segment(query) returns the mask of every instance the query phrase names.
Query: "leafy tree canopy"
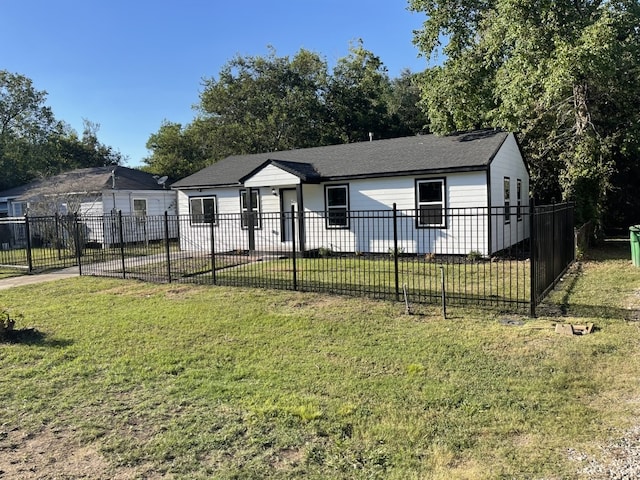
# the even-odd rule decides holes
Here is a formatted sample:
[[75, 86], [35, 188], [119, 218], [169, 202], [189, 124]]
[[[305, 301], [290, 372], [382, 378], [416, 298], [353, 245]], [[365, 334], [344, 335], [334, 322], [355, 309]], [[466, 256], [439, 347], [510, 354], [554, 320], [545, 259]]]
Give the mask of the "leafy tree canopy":
[[52, 175], [71, 169], [95, 166], [118, 164], [123, 161], [123, 155], [100, 142], [97, 137], [98, 125], [85, 120], [81, 137], [72, 129], [62, 121], [56, 120], [50, 107], [45, 104], [47, 92], [36, 90], [31, 80], [25, 76], [0, 70], [0, 168], [3, 174], [0, 178], [0, 190], [4, 190], [27, 182], [36, 178]]
[[422, 86], [422, 101], [434, 131], [442, 133], [471, 128], [495, 126], [518, 132], [521, 145], [531, 164], [534, 193], [543, 200], [564, 198], [577, 201], [579, 220], [611, 221], [613, 204], [634, 211], [623, 199], [630, 196], [613, 183], [617, 172], [626, 171], [638, 177], [639, 130], [640, 74], [640, 6], [637, 1], [601, 1], [569, 0], [550, 2], [499, 0], [446, 1], [409, 0], [411, 10], [425, 12], [428, 18], [414, 40], [425, 55], [431, 57], [444, 54], [444, 63], [426, 72]]
[[[349, 55], [339, 60], [330, 72], [326, 61], [316, 53], [302, 49], [292, 57], [278, 56], [272, 47], [266, 56], [236, 56], [223, 67], [217, 77], [204, 80], [195, 120], [186, 126], [165, 122], [146, 144], [152, 154], [145, 161], [147, 171], [181, 178], [213, 162], [230, 155], [294, 149], [346, 142], [367, 140], [371, 131], [377, 139], [420, 132], [426, 127], [426, 117], [414, 107], [420, 88], [410, 72], [404, 72], [401, 80], [391, 82], [381, 60], [365, 48], [360, 40], [351, 46]], [[407, 106], [413, 102], [413, 108]]]

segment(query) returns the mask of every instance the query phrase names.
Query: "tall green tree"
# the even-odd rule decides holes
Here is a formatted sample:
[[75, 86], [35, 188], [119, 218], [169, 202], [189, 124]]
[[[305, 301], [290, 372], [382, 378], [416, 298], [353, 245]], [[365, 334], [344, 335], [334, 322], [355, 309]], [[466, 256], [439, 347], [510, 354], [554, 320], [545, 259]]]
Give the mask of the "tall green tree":
[[164, 121], [158, 132], [152, 134], [147, 142], [146, 147], [153, 153], [144, 160], [145, 165], [144, 170], [161, 175], [167, 175], [174, 179], [182, 178], [207, 165], [210, 155], [205, 148], [206, 140], [201, 134], [200, 122], [195, 122], [184, 127], [180, 124]]
[[44, 177], [56, 174], [62, 171], [79, 168], [118, 164], [124, 161], [122, 154], [98, 140], [99, 125], [85, 120], [81, 137], [71, 128], [63, 122], [56, 119], [50, 107], [46, 105], [46, 91], [37, 90], [34, 86], [32, 80], [22, 75], [0, 70], [0, 168], [3, 174], [0, 178], [0, 191], [22, 184], [39, 177]]
[[61, 130], [61, 124], [56, 121], [50, 108], [45, 105], [46, 92], [36, 90], [31, 80], [25, 76], [11, 73], [5, 70], [0, 70], [0, 171], [4, 172], [0, 178], [0, 190], [8, 188], [30, 180], [48, 153], [48, 141], [51, 135]]
[[272, 48], [266, 57], [236, 57], [224, 66], [217, 79], [212, 78], [205, 80], [199, 110], [201, 117], [207, 120], [213, 134], [225, 142], [213, 142], [230, 148], [220, 154], [237, 153], [252, 153], [308, 147], [319, 143], [323, 135], [322, 128], [326, 114], [322, 98], [327, 82], [327, 65], [317, 54], [302, 49], [293, 58], [277, 56]]
[[347, 143], [369, 139], [369, 133], [373, 134], [378, 138], [387, 138], [392, 130], [390, 115], [387, 102], [391, 89], [391, 85], [386, 69], [379, 57], [364, 48], [361, 40], [351, 46], [349, 55], [338, 60], [330, 80], [326, 100], [329, 117], [329, 143]]
[[592, 219], [602, 226], [610, 217], [611, 195], [622, 194], [612, 182], [617, 171], [637, 169], [639, 111], [635, 106], [640, 100], [640, 7], [637, 1], [580, 1], [568, 0], [553, 2], [498, 0], [486, 1], [432, 0], [409, 0], [410, 8], [427, 14], [427, 20], [416, 36], [416, 43], [427, 56], [444, 55], [445, 62], [427, 72], [423, 86], [423, 103], [435, 131], [444, 133], [459, 129], [496, 126], [518, 132], [521, 144], [531, 164], [534, 193], [544, 200], [563, 198], [577, 201], [579, 221]]
[[386, 102], [388, 111], [391, 118], [391, 127], [390, 136], [395, 137], [405, 136], [428, 132], [429, 128], [429, 119], [425, 112], [420, 106], [421, 100], [421, 87], [423, 74], [419, 73], [412, 73], [410, 70], [406, 69], [401, 72], [400, 77], [391, 80], [390, 89]]
[[367, 140], [371, 131], [377, 139], [423, 132], [427, 122], [424, 114], [416, 107], [420, 91], [416, 75], [406, 72], [396, 81], [390, 81], [381, 60], [365, 48], [361, 41], [351, 46], [349, 55], [339, 60], [331, 73], [325, 60], [315, 53], [302, 49], [292, 57], [279, 57], [272, 48], [266, 56], [236, 56], [223, 67], [217, 77], [205, 79], [196, 116], [192, 124], [182, 125], [166, 122], [150, 138], [147, 146], [151, 153], [145, 160], [147, 171], [180, 178], [224, 157], [237, 154], [257, 153]]

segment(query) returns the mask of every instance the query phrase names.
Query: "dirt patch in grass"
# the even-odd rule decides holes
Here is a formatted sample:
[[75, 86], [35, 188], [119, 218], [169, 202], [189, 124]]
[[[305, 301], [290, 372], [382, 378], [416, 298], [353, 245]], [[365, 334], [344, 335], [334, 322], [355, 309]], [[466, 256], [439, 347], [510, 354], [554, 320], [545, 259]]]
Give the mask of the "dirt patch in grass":
[[[269, 306], [271, 310], [280, 314], [303, 314], [311, 316], [324, 312], [338, 310], [344, 308], [345, 302], [345, 298], [338, 295], [316, 294], [307, 293], [301, 294], [293, 298], [289, 295], [270, 299]], [[358, 299], [360, 308], [356, 308], [355, 311], [366, 312], [370, 311], [374, 305], [380, 305], [376, 301], [365, 298]], [[342, 321], [346, 318], [337, 316], [336, 320]], [[398, 311], [402, 310], [398, 308]]]
[[168, 288], [165, 294], [166, 298], [179, 300], [184, 299], [188, 299], [196, 297], [202, 294], [202, 292], [206, 287], [190, 284], [183, 284], [181, 285], [174, 285]]
[[169, 284], [161, 285], [138, 282], [127, 281], [105, 290], [101, 291], [102, 294], [143, 298], [148, 298], [159, 294], [163, 294], [169, 299], [186, 299], [196, 297], [201, 294], [204, 287], [192, 284]]
[[71, 431], [44, 429], [34, 433], [15, 429], [8, 431], [0, 429], [0, 479], [46, 480], [81, 479], [98, 479], [107, 478], [115, 480], [126, 480], [140, 478], [151, 479], [168, 478], [145, 467], [133, 467], [113, 466], [91, 445], [83, 445], [75, 439]]
[[127, 281], [110, 288], [101, 291], [100, 294], [121, 296], [140, 297], [150, 297], [156, 290], [150, 289], [149, 284], [138, 282]]
[[285, 471], [297, 466], [304, 462], [305, 456], [303, 449], [293, 448], [281, 450], [272, 463], [273, 468], [280, 471], [284, 470]]

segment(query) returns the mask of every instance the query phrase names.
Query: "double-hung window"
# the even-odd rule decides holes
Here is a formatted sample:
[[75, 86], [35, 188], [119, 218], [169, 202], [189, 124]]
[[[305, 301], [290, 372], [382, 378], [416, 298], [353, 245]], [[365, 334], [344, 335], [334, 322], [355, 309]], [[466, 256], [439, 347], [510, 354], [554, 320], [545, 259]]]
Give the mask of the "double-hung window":
[[430, 179], [426, 180], [416, 180], [416, 187], [417, 227], [430, 227], [441, 228], [446, 227], [445, 206], [445, 183], [444, 179]]
[[216, 224], [216, 196], [208, 196], [206, 197], [192, 197], [189, 201], [191, 225], [206, 224]]
[[147, 215], [147, 199], [135, 198], [133, 200], [133, 207], [134, 215], [137, 217], [146, 217]]
[[349, 228], [349, 217], [348, 213], [349, 207], [349, 190], [348, 185], [328, 185], [325, 187], [326, 219], [327, 228]]
[[[241, 217], [242, 227], [244, 229], [248, 229], [249, 225], [249, 217], [253, 218], [253, 226], [256, 230], [261, 228], [260, 201], [259, 190], [250, 189], [252, 190], [240, 190]], [[249, 204], [248, 197], [248, 192], [251, 192], [250, 196], [251, 204]]]
[[[147, 200], [143, 198], [133, 198], [133, 212], [136, 219], [137, 223], [141, 225], [146, 222], [147, 210]], [[62, 204], [60, 209], [68, 210], [68, 204]]]

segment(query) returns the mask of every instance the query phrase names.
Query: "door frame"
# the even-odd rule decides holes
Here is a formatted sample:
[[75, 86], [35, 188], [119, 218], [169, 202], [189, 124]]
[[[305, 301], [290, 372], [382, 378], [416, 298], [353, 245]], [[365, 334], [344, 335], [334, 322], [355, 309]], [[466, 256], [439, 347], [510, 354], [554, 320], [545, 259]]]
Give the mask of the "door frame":
[[[287, 209], [283, 202], [285, 201], [284, 194], [286, 192], [292, 192], [296, 193], [296, 212], [300, 211], [299, 210], [299, 197], [297, 193], [298, 189], [294, 187], [288, 188], [279, 188], [280, 210], [281, 214], [280, 219], [281, 229], [280, 227], [281, 235], [281, 242], [291, 242], [292, 239], [286, 239], [286, 232], [292, 228], [290, 224], [287, 225], [287, 220], [284, 214], [290, 212], [290, 209]], [[297, 227], [291, 234], [294, 236], [296, 236]]]

